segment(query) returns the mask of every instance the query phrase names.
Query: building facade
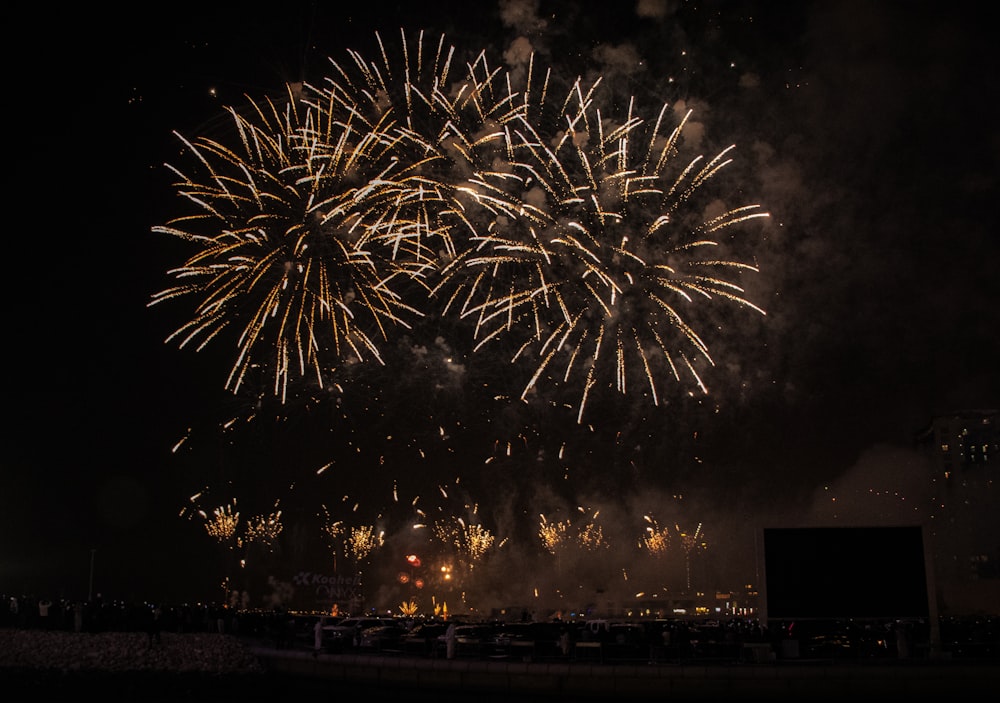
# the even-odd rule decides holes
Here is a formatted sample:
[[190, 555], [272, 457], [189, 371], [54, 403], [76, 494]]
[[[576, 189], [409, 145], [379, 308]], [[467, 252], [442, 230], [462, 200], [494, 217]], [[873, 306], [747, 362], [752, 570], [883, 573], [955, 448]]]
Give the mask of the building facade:
[[980, 602], [992, 591], [995, 601], [1000, 587], [1000, 501], [998, 497], [1000, 470], [1000, 411], [993, 409], [960, 411], [936, 416], [916, 435], [916, 443], [927, 457], [931, 473], [932, 498], [929, 525], [938, 590], [944, 594], [943, 609], [948, 610], [948, 600]]

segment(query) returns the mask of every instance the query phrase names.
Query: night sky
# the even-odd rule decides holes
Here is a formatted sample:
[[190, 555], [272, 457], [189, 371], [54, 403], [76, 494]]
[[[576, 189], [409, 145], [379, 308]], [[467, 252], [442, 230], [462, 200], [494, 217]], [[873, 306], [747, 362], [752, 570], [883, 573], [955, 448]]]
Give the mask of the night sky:
[[[602, 512], [605, 534], [631, 534], [647, 513], [692, 529], [700, 522], [720, 562], [745, 551], [754, 527], [814, 520], [826, 493], [871, 487], [921, 497], [927, 469], [912, 447], [914, 435], [938, 413], [998, 406], [997, 160], [996, 57], [989, 23], [974, 2], [701, 2], [575, 3], [543, 2], [373, 2], [337, 10], [332, 3], [284, 2], [271, 12], [168, 5], [125, 16], [75, 9], [56, 17], [24, 18], [35, 48], [15, 65], [7, 143], [16, 154], [8, 199], [7, 355], [10, 403], [0, 496], [0, 590], [79, 598], [93, 590], [126, 599], [214, 599], [219, 558], [197, 517], [182, 514], [195, 494], [208, 510], [237, 498], [242, 515], [266, 513], [281, 503], [288, 541], [315, 541], [322, 508], [370, 522], [418, 504], [457, 515], [472, 505], [497, 534], [533, 536], [540, 513], [559, 519]], [[465, 60], [484, 50], [498, 68], [528, 44], [541, 62], [566, 75], [602, 76], [611, 110], [621, 110], [631, 96], [649, 113], [665, 103], [692, 108], [690, 131], [706, 156], [736, 145], [718, 186], [734, 204], [759, 203], [771, 217], [742, 231], [760, 272], [747, 280], [747, 294], [767, 315], [723, 307], [704, 318], [714, 365], [704, 373], [708, 395], [681, 387], [655, 407], [639, 391], [596, 398], [583, 425], [563, 404], [577, 392], [516, 401], [523, 379], [500, 352], [474, 355], [455, 324], [426, 320], [386, 344], [386, 365], [358, 371], [341, 398], [303, 391], [284, 405], [224, 390], [234, 353], [231, 340], [210, 344], [200, 353], [163, 340], [192, 314], [187, 300], [146, 306], [192, 250], [152, 229], [178, 215], [168, 164], [185, 165], [178, 137], [230, 135], [225, 108], [284, 94], [286, 83], [320, 81], [349, 48], [377, 60], [375, 33], [398, 44], [400, 27], [444, 36]], [[920, 522], [926, 515], [893, 501], [851, 506], [854, 523]], [[316, 552], [285, 546], [285, 559], [318, 570]]]

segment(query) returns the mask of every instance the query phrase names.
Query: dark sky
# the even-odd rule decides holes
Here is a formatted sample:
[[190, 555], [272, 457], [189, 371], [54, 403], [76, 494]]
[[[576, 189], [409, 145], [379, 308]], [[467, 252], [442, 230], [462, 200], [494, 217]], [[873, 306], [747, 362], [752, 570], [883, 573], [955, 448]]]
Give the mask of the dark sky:
[[[839, 481], [901, 481], [924, 467], [909, 454], [913, 435], [937, 413], [997, 406], [997, 189], [996, 52], [979, 4], [961, 2], [655, 2], [586, 4], [542, 1], [533, 3], [374, 2], [335, 10], [332, 3], [287, 2], [272, 12], [167, 5], [126, 16], [79, 10], [23, 23], [32, 45], [13, 69], [8, 139], [17, 169], [8, 186], [7, 375], [11, 388], [0, 500], [0, 589], [82, 598], [90, 588], [124, 598], [214, 598], [218, 557], [199, 523], [179, 515], [195, 492], [209, 509], [237, 497], [245, 516], [269, 511], [278, 500], [290, 525], [316, 523], [317, 507], [352, 504], [383, 516], [395, 484], [401, 504], [418, 495], [428, 504], [443, 484], [494, 510], [495, 530], [531, 530], [540, 513], [615, 503], [610, 532], [644, 511], [703, 525], [720, 552], [746, 544], [743, 529], [808, 513], [819, 492]], [[711, 393], [651, 407], [637, 394], [595, 402], [593, 420], [579, 426], [543, 403], [494, 405], [480, 386], [441, 384], [443, 355], [461, 356], [468, 378], [508, 383], [489, 361], [473, 360], [445, 326], [416, 328], [404, 344], [430, 350], [410, 367], [401, 358], [357, 385], [339, 408], [316, 402], [266, 403], [254, 421], [222, 433], [220, 423], [252, 413], [252, 404], [223, 390], [233, 355], [221, 342], [198, 354], [163, 341], [189, 311], [183, 302], [146, 307], [190, 250], [150, 230], [174, 217], [178, 205], [165, 164], [182, 159], [176, 137], [226, 134], [224, 108], [283, 93], [285, 82], [320, 81], [349, 48], [376, 59], [375, 31], [396, 42], [400, 27], [444, 35], [467, 56], [484, 49], [497, 67], [518, 38], [527, 39], [539, 58], [566, 74], [602, 75], [617, 109], [630, 94], [647, 109], [680, 102], [693, 109], [691, 128], [709, 154], [736, 144], [725, 181], [740, 201], [761, 203], [771, 218], [749, 230], [759, 271], [747, 291], [767, 316], [731, 315], [708, 332], [715, 365], [705, 377]]]

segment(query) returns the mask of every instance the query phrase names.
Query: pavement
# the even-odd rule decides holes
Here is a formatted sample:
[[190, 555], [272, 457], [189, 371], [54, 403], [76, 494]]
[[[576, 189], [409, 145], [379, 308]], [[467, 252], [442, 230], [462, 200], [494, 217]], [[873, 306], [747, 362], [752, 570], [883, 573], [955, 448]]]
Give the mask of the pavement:
[[295, 691], [316, 694], [357, 695], [372, 699], [405, 697], [407, 701], [514, 701], [528, 703], [571, 700], [588, 701], [666, 701], [677, 702], [734, 699], [742, 701], [843, 701], [852, 696], [897, 701], [949, 700], [995, 694], [1000, 686], [1000, 661], [970, 662], [942, 659], [850, 661], [802, 660], [693, 663], [683, 662], [594, 663], [583, 661], [515, 661], [510, 659], [428, 658], [398, 654], [352, 653], [336, 654], [258, 646], [252, 650], [270, 674], [287, 682]]

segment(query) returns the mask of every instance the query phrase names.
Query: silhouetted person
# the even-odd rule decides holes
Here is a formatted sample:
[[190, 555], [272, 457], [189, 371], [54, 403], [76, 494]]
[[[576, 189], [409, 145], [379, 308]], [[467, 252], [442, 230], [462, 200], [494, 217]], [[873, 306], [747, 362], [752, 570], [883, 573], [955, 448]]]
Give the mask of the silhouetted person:
[[446, 650], [446, 655], [447, 659], [453, 659], [455, 656], [457, 640], [456, 626], [453, 621], [448, 627], [445, 634]]
[[910, 634], [908, 625], [906, 623], [898, 622], [895, 625], [895, 633], [897, 656], [900, 659], [908, 659], [910, 656]]
[[161, 640], [162, 620], [162, 611], [159, 605], [155, 605], [151, 610], [148, 616], [147, 630], [148, 638], [148, 646], [152, 647], [155, 644], [160, 644]]
[[40, 628], [44, 630], [50, 629], [50, 609], [52, 605], [51, 601], [45, 598], [38, 601], [39, 623]]
[[568, 628], [564, 626], [561, 629], [559, 639], [559, 645], [561, 654], [565, 657], [568, 657], [570, 653], [570, 646], [571, 642], [570, 635]]
[[314, 656], [318, 656], [323, 646], [323, 628], [325, 621], [325, 617], [319, 617], [314, 626]]

